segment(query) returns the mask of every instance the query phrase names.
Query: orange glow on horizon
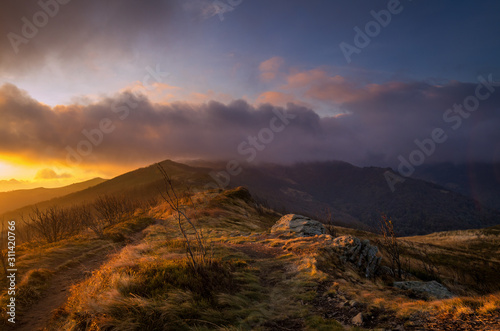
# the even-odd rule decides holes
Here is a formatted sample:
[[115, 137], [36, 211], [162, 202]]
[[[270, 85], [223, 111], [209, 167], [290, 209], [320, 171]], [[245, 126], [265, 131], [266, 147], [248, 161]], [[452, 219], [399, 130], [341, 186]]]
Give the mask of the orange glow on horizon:
[[[155, 162], [120, 165], [107, 163], [91, 164], [83, 164], [73, 167], [67, 166], [64, 162], [59, 160], [45, 161], [35, 160], [14, 155], [6, 155], [2, 154], [0, 157], [0, 192], [39, 187], [53, 188], [54, 187], [60, 187], [93, 179], [97, 177], [109, 179], [133, 170], [150, 165]], [[55, 174], [52, 176], [42, 176], [39, 174]]]

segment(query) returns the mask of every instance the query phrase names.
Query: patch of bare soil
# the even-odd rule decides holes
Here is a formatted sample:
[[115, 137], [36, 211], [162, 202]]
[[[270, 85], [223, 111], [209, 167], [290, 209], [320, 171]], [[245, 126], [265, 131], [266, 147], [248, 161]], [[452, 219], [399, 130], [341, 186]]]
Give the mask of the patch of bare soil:
[[[64, 269], [58, 272], [53, 276], [49, 288], [45, 291], [45, 296], [17, 318], [16, 326], [11, 330], [24, 331], [34, 331], [45, 330], [45, 328], [53, 316], [58, 314], [58, 310], [67, 301], [69, 294], [69, 290], [72, 285], [79, 283], [91, 275], [92, 271], [96, 270], [104, 263], [126, 246], [124, 244], [119, 250], [110, 248], [101, 252], [87, 259], [78, 265], [72, 266]], [[144, 235], [141, 231], [131, 235], [127, 240], [127, 244], [133, 244], [141, 240]]]
[[43, 328], [51, 318], [52, 311], [63, 305], [69, 295], [69, 289], [72, 285], [80, 282], [90, 275], [92, 271], [98, 269], [109, 257], [114, 251], [110, 250], [97, 255], [80, 264], [59, 272], [54, 275], [51, 280], [51, 284], [47, 290], [45, 296], [32, 306], [23, 314], [19, 316], [16, 330], [28, 331], [43, 330]]
[[[226, 246], [242, 252], [255, 261], [250, 263], [259, 267], [259, 272], [258, 274], [261, 286], [271, 289], [272, 288], [280, 285], [278, 284], [283, 278], [276, 276], [285, 274], [287, 267], [287, 263], [276, 258], [284, 254], [283, 248], [273, 247], [258, 243], [245, 243], [243, 244], [226, 244]], [[265, 330], [303, 330], [305, 326], [304, 320], [300, 318], [288, 318], [286, 319], [278, 319], [267, 321], [263, 326]]]

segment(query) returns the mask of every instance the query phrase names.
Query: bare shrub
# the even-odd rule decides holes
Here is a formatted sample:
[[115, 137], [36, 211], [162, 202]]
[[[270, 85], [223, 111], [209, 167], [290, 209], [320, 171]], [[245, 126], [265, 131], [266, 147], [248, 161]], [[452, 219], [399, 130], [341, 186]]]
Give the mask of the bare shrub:
[[386, 250], [389, 255], [391, 267], [392, 272], [394, 277], [402, 278], [402, 266], [400, 258], [400, 248], [394, 228], [393, 222], [385, 215], [383, 213], [379, 221], [379, 226], [380, 232], [383, 236], [383, 241], [378, 240], [378, 244]]
[[119, 222], [123, 214], [123, 209], [122, 205], [117, 197], [110, 195], [103, 195], [105, 196], [100, 196], [94, 201], [93, 206], [98, 215], [100, 219], [111, 225], [111, 224], [115, 224]]
[[[176, 220], [186, 244], [186, 251], [190, 267], [197, 273], [201, 275], [207, 266], [211, 266], [213, 262], [212, 255], [208, 253], [206, 240], [203, 237], [203, 233], [199, 231], [190, 218], [186, 215], [185, 206], [180, 203], [181, 200], [176, 191], [170, 177], [164, 168], [160, 164], [156, 164], [162, 176], [165, 187], [165, 192], [160, 191], [161, 196], [175, 213]], [[194, 233], [194, 237], [192, 240], [187, 232], [185, 222]], [[190, 197], [188, 200], [193, 203]]]
[[50, 243], [58, 241], [65, 238], [69, 235], [68, 226], [68, 214], [66, 210], [54, 206], [42, 211], [38, 207], [34, 207], [29, 215], [30, 222], [28, 224], [38, 235], [40, 237]]
[[32, 226], [31, 227], [24, 214], [20, 214], [19, 219], [21, 220], [20, 224], [16, 227], [16, 237], [19, 238], [19, 242], [30, 242], [34, 240], [35, 240], [35, 232]]
[[333, 214], [332, 210], [329, 208], [327, 208], [325, 214], [325, 227], [327, 234], [331, 235], [333, 237], [337, 237], [337, 231], [334, 225], [335, 220]]

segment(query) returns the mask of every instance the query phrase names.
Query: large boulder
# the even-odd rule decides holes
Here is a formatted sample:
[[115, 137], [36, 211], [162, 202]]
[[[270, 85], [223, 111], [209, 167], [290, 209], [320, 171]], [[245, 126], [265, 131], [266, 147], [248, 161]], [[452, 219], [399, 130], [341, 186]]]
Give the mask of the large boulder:
[[381, 258], [377, 257], [378, 247], [370, 244], [369, 240], [362, 240], [361, 239], [348, 235], [335, 238], [332, 243], [333, 250], [336, 251], [344, 262], [350, 262], [355, 264], [359, 269], [363, 270], [365, 277], [370, 278], [374, 276], [380, 262]]
[[438, 282], [433, 280], [428, 282], [418, 281], [408, 281], [394, 282], [394, 286], [403, 290], [409, 290], [425, 296], [430, 295], [439, 299], [448, 299], [454, 297], [453, 293], [452, 293], [444, 286]]
[[326, 233], [325, 227], [320, 222], [304, 216], [295, 214], [287, 214], [279, 219], [276, 224], [271, 227], [271, 233], [288, 234], [293, 234], [300, 237], [305, 237], [319, 235]]

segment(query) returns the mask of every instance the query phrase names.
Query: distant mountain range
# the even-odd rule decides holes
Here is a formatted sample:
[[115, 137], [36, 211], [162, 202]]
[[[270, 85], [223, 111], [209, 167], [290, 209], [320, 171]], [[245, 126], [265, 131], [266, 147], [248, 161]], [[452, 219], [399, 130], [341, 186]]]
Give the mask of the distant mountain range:
[[393, 220], [399, 235], [426, 234], [439, 231], [478, 228], [500, 224], [500, 212], [485, 206], [470, 198], [439, 185], [416, 179], [409, 178], [403, 183], [398, 184], [396, 192], [391, 191], [383, 174], [390, 169], [374, 167], [360, 168], [344, 162], [319, 162], [300, 164], [291, 166], [269, 165], [246, 167], [242, 173], [232, 179], [232, 186], [243, 185], [248, 187], [252, 193], [267, 201], [270, 206], [279, 210], [300, 212], [319, 218], [326, 213], [326, 209], [330, 208], [339, 223], [354, 225], [362, 224], [364, 228], [376, 229], [382, 212]]
[[[287, 213], [291, 212], [304, 214], [320, 219], [326, 219], [327, 209], [331, 210], [338, 224], [365, 229], [376, 229], [382, 212], [393, 220], [399, 235], [414, 235], [453, 230], [479, 228], [500, 224], [500, 212], [485, 206], [477, 201], [443, 186], [418, 179], [409, 178], [403, 183], [399, 184], [395, 192], [391, 191], [384, 176], [387, 168], [369, 167], [362, 168], [343, 162], [318, 162], [299, 164], [289, 166], [269, 164], [265, 165], [247, 166], [237, 175], [229, 176], [230, 182], [228, 187], [247, 186], [255, 198], [280, 212]], [[158, 195], [158, 190], [162, 188], [162, 178], [156, 166], [152, 165], [119, 176], [89, 188], [37, 204], [42, 208], [53, 205], [66, 206], [92, 201], [100, 195], [107, 194], [121, 194], [135, 199]], [[168, 161], [161, 162], [176, 184], [193, 190], [206, 188], [208, 184], [215, 187], [214, 174], [219, 169], [226, 168], [227, 163], [194, 162], [189, 165]], [[15, 217], [30, 210], [30, 206], [2, 215], [6, 218]]]
[[457, 192], [474, 199], [484, 205], [500, 211], [500, 163], [491, 164], [481, 163], [472, 163], [456, 165], [451, 163], [442, 163], [433, 165], [423, 165], [417, 168], [414, 177], [438, 184], [450, 190]]
[[95, 178], [90, 180], [58, 188], [43, 188], [25, 189], [6, 192], [0, 192], [0, 214], [10, 211], [18, 209], [25, 206], [36, 204], [40, 202], [67, 195], [76, 192], [81, 191], [92, 186], [94, 186], [106, 181], [105, 179], [99, 178]]

